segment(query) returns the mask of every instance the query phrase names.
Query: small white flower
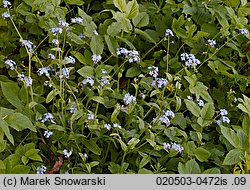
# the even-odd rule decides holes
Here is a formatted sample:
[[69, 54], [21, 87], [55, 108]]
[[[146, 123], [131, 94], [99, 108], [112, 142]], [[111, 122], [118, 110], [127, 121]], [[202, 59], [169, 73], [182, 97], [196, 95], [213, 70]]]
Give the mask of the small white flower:
[[39, 68], [38, 71], [37, 70], [39, 76], [43, 75], [43, 74], [48, 77], [50, 76], [49, 71], [53, 70], [52, 69], [51, 65], [50, 67], [47, 67]]
[[36, 47], [33, 43], [28, 40], [23, 40], [22, 41], [21, 40], [22, 46], [26, 46], [29, 50], [29, 52], [32, 52], [35, 47]]
[[101, 59], [101, 55], [99, 55], [93, 54], [92, 56], [92, 60], [94, 64], [98, 63]]
[[55, 59], [55, 55], [54, 55], [50, 53], [49, 55], [48, 53], [48, 58], [51, 59], [55, 60], [53, 59]]
[[37, 167], [36, 169], [36, 173], [39, 174], [44, 174], [46, 172], [47, 168], [46, 166], [40, 166], [42, 167]]
[[220, 115], [224, 116], [228, 114], [227, 110], [223, 109], [220, 109]]
[[167, 117], [174, 118], [175, 116], [175, 115], [173, 111], [168, 110], [164, 113]]
[[6, 0], [3, 0], [3, 4], [4, 8], [11, 8], [12, 7], [10, 2]]
[[62, 28], [51, 28], [50, 31], [51, 31], [53, 35], [60, 34], [62, 34]]
[[197, 60], [193, 54], [182, 53], [181, 56], [181, 61], [184, 61], [186, 66], [189, 67], [191, 66], [194, 67], [200, 64], [200, 61], [198, 59]]
[[94, 35], [99, 35], [97, 31], [95, 29], [93, 32]]
[[121, 129], [121, 127], [118, 123], [114, 123], [113, 126], [115, 128], [117, 128]]
[[158, 75], [159, 70], [158, 67], [152, 66], [148, 67], [149, 71], [150, 69], [149, 75], [156, 78]]
[[47, 86], [51, 88], [53, 85], [53, 84], [48, 81], [45, 81], [44, 84], [44, 86]]
[[110, 130], [111, 129], [111, 125], [109, 124], [104, 124], [104, 128], [107, 128], [105, 129]]
[[10, 70], [14, 70], [16, 65], [15, 61], [11, 60], [6, 60], [5, 63], [7, 65], [9, 65], [10, 69]]
[[17, 78], [18, 76], [18, 80], [23, 81], [27, 87], [31, 86], [33, 81], [34, 80], [30, 77], [25, 77], [24, 74], [18, 74]]
[[84, 36], [81, 32], [78, 36], [80, 38], [84, 38]]
[[189, 96], [187, 96], [187, 99], [191, 101], [193, 101], [193, 97]]
[[171, 149], [171, 147], [170, 143], [168, 143], [164, 142], [163, 144], [164, 148], [167, 152]]
[[64, 78], [69, 78], [69, 69], [67, 68], [63, 68], [62, 71], [62, 75], [58, 76], [61, 78], [66, 77]]
[[87, 77], [87, 79], [84, 79], [82, 82], [82, 84], [86, 84], [89, 83], [92, 87], [94, 85], [94, 81], [91, 77]]
[[165, 36], [174, 36], [174, 35], [171, 29], [167, 29], [165, 33]]
[[95, 115], [93, 114], [88, 114], [88, 120], [94, 120], [95, 119]]
[[77, 109], [73, 103], [70, 107], [70, 113], [74, 114], [77, 110]]
[[53, 39], [52, 42], [55, 46], [59, 45], [59, 40], [57, 39]]
[[203, 100], [198, 99], [197, 101], [199, 106], [202, 107], [204, 106], [204, 104]]
[[171, 148], [176, 151], [176, 152], [181, 153], [184, 149], [181, 145], [177, 144], [175, 142], [170, 144], [173, 146]]
[[2, 15], [2, 17], [3, 19], [10, 18], [10, 16], [8, 12], [4, 12]]
[[239, 29], [240, 33], [243, 34], [248, 34], [250, 32], [246, 29]]
[[216, 44], [216, 40], [210, 40], [209, 38], [208, 43], [211, 48], [214, 48]]
[[54, 124], [56, 124], [54, 120], [53, 121], [54, 117], [51, 113], [45, 113], [44, 115], [44, 119], [41, 120], [42, 123], [44, 123], [48, 121], [49, 121]]
[[142, 93], [140, 93], [139, 96], [143, 99], [147, 98], [146, 97], [146, 95]]
[[75, 59], [71, 56], [67, 56], [63, 59], [62, 63], [65, 64], [75, 64], [76, 63]]
[[161, 122], [165, 123], [166, 126], [169, 126], [170, 125], [170, 121], [168, 117], [166, 115], [162, 115], [159, 119]]
[[230, 119], [228, 117], [224, 116], [222, 116], [222, 121], [228, 123], [229, 124], [230, 123]]
[[77, 18], [71, 18], [71, 22], [74, 23], [82, 23], [83, 21], [83, 19], [79, 17], [75, 17]]
[[215, 120], [215, 122], [214, 120], [215, 124], [219, 125], [221, 122], [220, 120]]
[[68, 27], [70, 25], [66, 22], [61, 20], [60, 22], [59, 20], [58, 26], [61, 27]]
[[44, 134], [45, 138], [49, 138], [52, 134], [53, 136], [53, 132], [48, 130], [47, 130], [43, 132], [45, 133]]
[[69, 151], [65, 149], [63, 151], [65, 158], [69, 158], [72, 154], [72, 151]]

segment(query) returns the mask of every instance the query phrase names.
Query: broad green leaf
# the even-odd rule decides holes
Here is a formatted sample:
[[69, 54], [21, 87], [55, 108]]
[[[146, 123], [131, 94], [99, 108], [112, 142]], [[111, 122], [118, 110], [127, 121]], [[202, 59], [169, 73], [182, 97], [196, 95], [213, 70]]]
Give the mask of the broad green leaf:
[[194, 151], [195, 151], [197, 147], [194, 142], [195, 141], [188, 141], [186, 145], [185, 146], [185, 152], [188, 154], [192, 156], [194, 155]]
[[[237, 129], [237, 135], [239, 139], [240, 144], [239, 147], [241, 147], [243, 149], [247, 149], [249, 147], [248, 136], [243, 129], [239, 129], [238, 131]], [[250, 137], [249, 138], [250, 140]]]
[[22, 159], [23, 164], [25, 165], [29, 162], [29, 158], [25, 157], [27, 156], [22, 156], [21, 161]]
[[52, 101], [59, 93], [60, 95], [60, 91], [56, 89], [55, 89], [51, 91], [50, 91], [46, 98], [46, 103], [48, 103]]
[[146, 26], [149, 24], [149, 17], [147, 13], [145, 12], [141, 12], [143, 13], [138, 13], [136, 17], [135, 18], [134, 17], [132, 21], [135, 27], [140, 27], [138, 28]]
[[0, 127], [8, 139], [12, 144], [13, 145], [14, 145], [14, 141], [13, 137], [10, 132], [8, 125], [8, 123], [0, 117]]
[[29, 167], [31, 166], [17, 165], [11, 169], [11, 174], [28, 174], [29, 173], [31, 168]]
[[121, 12], [125, 12], [127, 7], [126, 4], [126, 0], [113, 0], [113, 2], [116, 8], [117, 7]]
[[213, 104], [211, 103], [206, 103], [203, 107], [201, 111], [201, 115], [203, 119], [212, 119], [214, 115], [215, 109]]
[[223, 162], [223, 165], [233, 165], [240, 161], [242, 161], [244, 157], [244, 152], [242, 150], [238, 149], [232, 149], [234, 150], [230, 150], [228, 154], [226, 156]]
[[141, 168], [140, 170], [139, 168], [138, 174], [154, 174], [152, 171], [145, 168]]
[[196, 159], [192, 159], [188, 161], [185, 164], [181, 163], [178, 164], [178, 172], [181, 174], [200, 174], [201, 172], [200, 168], [198, 164], [195, 160]]
[[86, 59], [80, 52], [72, 51], [71, 54], [75, 56], [73, 57], [77, 57], [76, 58], [79, 62], [84, 64], [85, 66], [87, 64], [87, 60]]
[[39, 151], [38, 149], [31, 149], [29, 150], [25, 153], [25, 155], [26, 157], [32, 160], [37, 161], [43, 161], [41, 157], [37, 154]]
[[131, 149], [131, 150], [135, 148], [135, 147], [140, 141], [141, 140], [137, 138], [133, 138], [129, 140], [128, 145], [129, 149]]
[[3, 94], [8, 101], [15, 107], [19, 109], [22, 109], [23, 105], [22, 105], [21, 101], [18, 96], [19, 91], [19, 87], [18, 87], [17, 83], [9, 82], [1, 82], [1, 89], [3, 93]]
[[147, 33], [139, 29], [135, 28], [134, 32], [137, 34], [139, 34], [146, 38], [149, 42], [156, 44], [156, 41]]
[[197, 117], [201, 116], [200, 115], [200, 111], [201, 113], [199, 106], [193, 101], [192, 101], [185, 99], [184, 101], [186, 105], [188, 110], [194, 115]]
[[114, 22], [108, 26], [107, 33], [111, 36], [113, 37], [116, 36], [121, 32], [122, 26], [120, 22]]
[[93, 96], [91, 97], [90, 98], [90, 99], [97, 102], [101, 104], [104, 104], [105, 101], [103, 97], [99, 96]]
[[240, 149], [240, 147], [239, 144], [240, 146], [239, 138], [236, 134], [231, 128], [225, 127], [221, 125], [220, 124], [221, 131], [223, 135], [234, 147], [239, 147]]
[[84, 4], [84, 1], [82, 0], [65, 0], [67, 4], [73, 5], [77, 5], [80, 6]]
[[126, 14], [127, 18], [132, 19], [136, 17], [139, 12], [139, 6], [136, 0], [133, 0], [129, 2], [128, 3], [126, 6]]
[[92, 50], [93, 54], [100, 55], [103, 53], [104, 46], [102, 38], [100, 35], [94, 35], [91, 39], [90, 44], [91, 52]]
[[2, 139], [0, 139], [0, 153], [4, 151], [6, 149], [7, 141]]
[[128, 40], [126, 38], [122, 38], [118, 36], [117, 37], [117, 38], [125, 43], [126, 43], [127, 46], [129, 46], [129, 48], [135, 50], [136, 49], [134, 45]]
[[148, 155], [147, 155], [143, 157], [139, 165], [139, 167], [140, 169], [144, 167], [145, 165], [151, 161], [151, 157]]
[[81, 76], [85, 78], [90, 77], [92, 77], [93, 79], [94, 75], [94, 68], [90, 66], [85, 66], [80, 69], [76, 71], [81, 75]]
[[20, 113], [15, 113], [11, 115], [6, 118], [6, 121], [9, 125], [11, 127], [18, 131], [24, 130], [25, 129], [29, 129], [34, 132], [36, 132], [36, 128], [35, 127], [32, 123], [28, 117]]
[[219, 168], [215, 167], [213, 168], [211, 168], [206, 170], [201, 174], [221, 174], [221, 172]]
[[199, 148], [195, 149], [194, 153], [197, 159], [201, 162], [207, 161], [211, 154], [210, 152], [205, 149], [201, 147], [197, 147]]
[[108, 48], [112, 55], [113, 53], [115, 55], [116, 54], [116, 50], [118, 47], [118, 43], [115, 38], [111, 37], [107, 35], [103, 36], [105, 37], [105, 40], [108, 46]]
[[102, 150], [100, 149], [96, 143], [96, 141], [92, 139], [86, 140], [88, 139], [84, 139], [83, 142], [84, 146], [86, 146], [86, 148], [92, 152], [97, 155], [101, 155]]
[[6, 169], [6, 167], [3, 161], [1, 159], [0, 162], [0, 174], [4, 174]]
[[126, 77], [132, 78], [138, 76], [141, 72], [139, 68], [137, 67], [132, 67], [128, 69], [126, 73]]
[[[89, 23], [92, 21], [92, 17], [86, 14], [83, 10], [78, 7], [78, 12], [79, 16], [83, 18], [84, 20], [84, 22]], [[93, 30], [92, 31], [93, 33]]]

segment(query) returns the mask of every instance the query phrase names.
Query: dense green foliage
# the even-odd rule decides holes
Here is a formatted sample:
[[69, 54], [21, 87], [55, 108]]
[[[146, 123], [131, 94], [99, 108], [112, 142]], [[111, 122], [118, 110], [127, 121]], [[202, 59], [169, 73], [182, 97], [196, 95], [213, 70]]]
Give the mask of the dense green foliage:
[[250, 4], [247, 0], [135, 0], [42, 0], [15, 0], [11, 5], [6, 1], [1, 2], [0, 41], [0, 173], [46, 173], [50, 172], [67, 173], [220, 173], [250, 173], [250, 97], [249, 83], [250, 79], [250, 36], [249, 32]]

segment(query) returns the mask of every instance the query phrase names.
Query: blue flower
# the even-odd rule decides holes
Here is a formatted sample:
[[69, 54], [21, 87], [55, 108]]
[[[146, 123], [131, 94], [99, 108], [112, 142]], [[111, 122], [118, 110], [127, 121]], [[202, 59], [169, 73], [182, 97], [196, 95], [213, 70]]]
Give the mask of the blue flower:
[[3, 19], [10, 18], [10, 16], [8, 12], [4, 12], [2, 15], [2, 17]]
[[65, 158], [69, 158], [72, 154], [72, 151], [69, 151], [65, 149], [63, 151]]
[[92, 56], [92, 60], [94, 64], [98, 63], [101, 59], [101, 55], [99, 55], [93, 54]]
[[54, 132], [48, 130], [44, 131], [44, 134], [45, 138], [48, 138], [54, 134], [52, 133]]
[[36, 169], [36, 173], [39, 174], [44, 174], [46, 172], [47, 168], [46, 166], [40, 166], [42, 167], [37, 167]]
[[136, 97], [133, 97], [135, 96], [128, 94], [130, 93], [126, 93], [124, 96], [124, 100], [123, 98], [124, 102], [124, 104], [127, 105], [131, 103], [132, 102], [136, 103]]
[[83, 19], [79, 17], [75, 17], [77, 18], [71, 18], [71, 22], [74, 23], [82, 23], [83, 21]]
[[12, 60], [6, 60], [5, 63], [7, 65], [9, 65], [10, 69], [10, 70], [14, 70], [16, 65], [16, 63]]

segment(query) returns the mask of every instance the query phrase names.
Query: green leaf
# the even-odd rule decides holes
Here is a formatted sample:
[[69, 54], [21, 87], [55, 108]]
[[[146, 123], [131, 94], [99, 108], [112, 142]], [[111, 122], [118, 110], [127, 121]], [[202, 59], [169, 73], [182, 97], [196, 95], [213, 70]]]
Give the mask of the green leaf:
[[201, 174], [221, 174], [221, 172], [219, 168], [215, 167], [213, 168], [211, 168], [206, 170]]
[[17, 165], [11, 169], [11, 174], [28, 174], [29, 173], [31, 168], [29, 167], [31, 166]]
[[28, 117], [20, 113], [15, 113], [11, 115], [6, 118], [6, 121], [9, 125], [11, 127], [18, 131], [24, 130], [25, 129], [29, 129], [34, 132], [36, 132], [36, 128], [35, 127], [32, 123]]
[[114, 22], [108, 26], [107, 33], [108, 34], [113, 37], [116, 36], [121, 32], [122, 26], [120, 22]]
[[220, 124], [221, 131], [223, 135], [234, 147], [238, 147], [240, 148], [239, 144], [240, 146], [240, 143], [239, 138], [233, 130], [229, 128], [225, 127], [221, 125]]
[[127, 17], [126, 19], [126, 14], [124, 13], [116, 12], [113, 17], [118, 21], [116, 22], [120, 22], [121, 24], [122, 29], [126, 32], [128, 33], [132, 31], [133, 28], [131, 23], [129, 19]]
[[138, 76], [141, 72], [139, 68], [137, 67], [132, 67], [128, 69], [126, 73], [126, 77], [132, 78]]
[[84, 1], [82, 0], [65, 0], [67, 4], [73, 5], [77, 5], [80, 6], [84, 4]]
[[113, 53], [115, 56], [116, 52], [117, 47], [118, 49], [118, 44], [115, 38], [111, 37], [107, 35], [103, 36], [105, 37], [105, 40], [108, 46], [108, 48], [112, 55]]
[[139, 6], [136, 0], [133, 0], [129, 2], [128, 3], [126, 7], [126, 14], [127, 18], [132, 19], [136, 17], [139, 12]]
[[201, 147], [197, 147], [199, 148], [195, 149], [194, 153], [197, 159], [201, 162], [207, 161], [211, 154], [210, 152], [205, 149]]
[[146, 26], [149, 24], [149, 17], [147, 13], [145, 12], [141, 12], [143, 13], [138, 13], [136, 17], [135, 18], [134, 17], [132, 21], [135, 27], [140, 27], [138, 28]]
[[29, 160], [26, 156], [22, 156], [21, 161], [22, 159], [23, 164], [26, 165], [29, 161]]
[[138, 174], [154, 174], [152, 171], [145, 168], [141, 168], [140, 170], [139, 168]]
[[88, 77], [92, 77], [93, 79], [94, 75], [94, 68], [90, 66], [85, 66], [83, 67], [77, 71], [82, 77], [87, 78]]
[[145, 155], [147, 156], [144, 156], [139, 165], [139, 167], [140, 169], [144, 167], [147, 163], [151, 161], [151, 157], [149, 155]]
[[156, 41], [147, 33], [141, 30], [136, 28], [134, 31], [136, 34], [139, 34], [143, 36], [150, 42], [156, 44]]
[[94, 35], [91, 39], [90, 45], [91, 51], [94, 53], [92, 54], [101, 55], [103, 53], [104, 45], [102, 38], [100, 35]]
[[201, 116], [200, 115], [200, 111], [201, 113], [199, 106], [193, 101], [192, 101], [185, 99], [184, 101], [188, 110], [194, 115], [197, 117]]
[[133, 150], [135, 147], [140, 141], [141, 140], [137, 138], [133, 138], [129, 140], [128, 145], [129, 149]]
[[19, 91], [19, 87], [18, 87], [17, 83], [9, 82], [1, 82], [1, 89], [3, 93], [3, 94], [8, 101], [15, 107], [19, 109], [22, 109], [23, 105], [22, 105], [21, 101], [18, 96]]
[[223, 165], [233, 165], [239, 162], [240, 161], [242, 161], [244, 156], [244, 152], [242, 150], [238, 149], [232, 149], [234, 150], [230, 150], [228, 154], [226, 156], [223, 162]]
[[96, 143], [96, 141], [92, 139], [86, 140], [88, 139], [84, 139], [83, 142], [84, 146], [86, 146], [86, 148], [92, 152], [97, 155], [101, 155], [102, 150], [100, 149]]
[[93, 96], [89, 98], [91, 99], [89, 100], [92, 100], [101, 104], [104, 104], [105, 101], [103, 97], [99, 96]]
[[87, 64], [87, 60], [86, 59], [80, 52], [72, 51], [71, 54], [75, 56], [73, 57], [77, 57], [76, 58], [79, 62], [84, 64], [85, 66]]
[[198, 164], [195, 160], [196, 159], [192, 159], [188, 161], [185, 164], [181, 163], [178, 164], [178, 172], [181, 174], [200, 174], [201, 172], [200, 168]]
[[37, 154], [39, 151], [38, 149], [31, 149], [29, 150], [25, 153], [25, 155], [26, 157], [32, 160], [37, 161], [43, 161], [41, 157]]
[[204, 119], [212, 119], [214, 115], [215, 109], [213, 104], [211, 103], [206, 103], [203, 107], [201, 111], [201, 117]]
[[14, 145], [14, 141], [13, 137], [10, 132], [8, 125], [8, 123], [0, 117], [0, 128], [1, 128], [8, 139], [12, 144], [13, 145]]
[[57, 89], [53, 89], [55, 90], [50, 91], [46, 98], [46, 103], [48, 103], [52, 101], [56, 96], [56, 95], [60, 94], [60, 91]]
[[126, 4], [126, 0], [113, 0], [113, 2], [116, 8], [117, 7], [121, 12], [125, 12], [127, 7]]

